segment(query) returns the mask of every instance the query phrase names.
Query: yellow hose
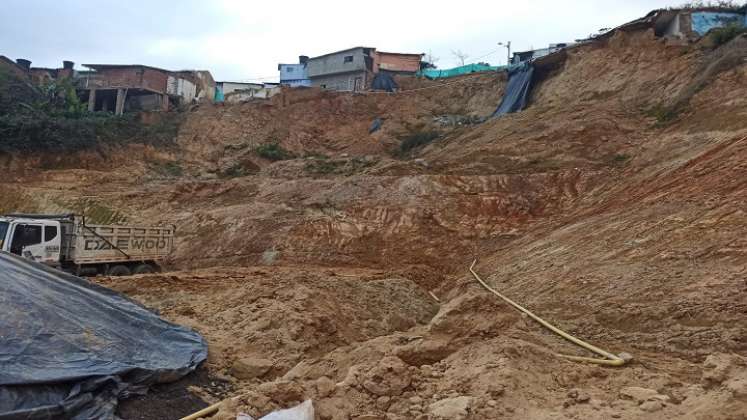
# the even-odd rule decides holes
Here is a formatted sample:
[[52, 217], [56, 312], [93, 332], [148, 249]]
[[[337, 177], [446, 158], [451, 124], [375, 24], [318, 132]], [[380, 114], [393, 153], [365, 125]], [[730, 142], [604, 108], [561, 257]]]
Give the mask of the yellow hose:
[[219, 406], [224, 402], [221, 401], [192, 414], [182, 418], [179, 420], [195, 420], [202, 417], [206, 417], [212, 415], [219, 410]]
[[574, 361], [586, 362], [610, 366], [622, 366], [633, 358], [627, 354], [615, 355], [581, 340], [565, 332], [550, 324], [530, 311], [503, 295], [484, 282], [474, 270], [477, 260], [475, 259], [469, 269], [472, 274], [482, 286], [518, 310], [524, 313], [548, 329], [577, 345], [606, 358], [602, 359], [558, 354], [555, 355]]

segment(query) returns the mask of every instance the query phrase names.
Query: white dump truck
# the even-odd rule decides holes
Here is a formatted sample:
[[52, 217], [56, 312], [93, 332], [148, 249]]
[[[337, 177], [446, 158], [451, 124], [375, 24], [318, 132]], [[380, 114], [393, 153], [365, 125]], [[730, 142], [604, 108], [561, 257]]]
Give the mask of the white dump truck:
[[86, 224], [84, 217], [70, 214], [66, 215], [46, 215], [12, 214], [0, 217], [0, 250], [25, 257], [77, 275], [95, 275], [100, 274], [116, 276], [149, 273], [159, 271], [162, 260], [169, 255], [173, 247], [175, 227], [156, 227]]

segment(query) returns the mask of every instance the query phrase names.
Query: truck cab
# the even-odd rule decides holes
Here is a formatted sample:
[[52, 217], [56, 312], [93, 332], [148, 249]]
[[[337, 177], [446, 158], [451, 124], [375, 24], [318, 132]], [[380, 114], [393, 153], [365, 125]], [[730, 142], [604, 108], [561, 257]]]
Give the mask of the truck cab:
[[60, 255], [62, 238], [61, 223], [57, 220], [51, 220], [28, 218], [0, 217], [0, 250], [15, 254], [38, 262], [53, 266], [59, 266], [61, 261]]

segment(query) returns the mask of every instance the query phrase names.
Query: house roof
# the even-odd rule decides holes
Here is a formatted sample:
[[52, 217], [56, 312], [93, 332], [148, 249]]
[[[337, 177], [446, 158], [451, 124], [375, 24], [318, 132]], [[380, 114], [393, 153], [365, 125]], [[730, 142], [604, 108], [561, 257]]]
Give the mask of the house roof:
[[289, 63], [291, 64], [285, 63], [279, 63], [278, 66], [278, 71], [280, 71], [281, 70], [283, 66], [306, 66], [306, 63]]
[[426, 54], [424, 53], [399, 53], [391, 52], [377, 51], [378, 54], [394, 55], [405, 56], [418, 56], [422, 57]]
[[222, 84], [226, 83], [240, 85], [245, 85], [260, 86], [264, 86], [264, 83], [254, 82], [234, 81], [218, 81], [217, 84]]
[[0, 61], [3, 61], [10, 65], [12, 65], [17, 67], [20, 69], [24, 69], [14, 61], [7, 57], [3, 55], [0, 55]]
[[312, 60], [322, 58], [333, 55], [339, 54], [356, 50], [361, 49], [366, 49], [370, 50], [375, 51], [375, 48], [371, 47], [357, 46], [358, 47], [354, 47], [343, 50], [333, 52], [318, 56], [310, 58], [310, 60]]
[[81, 64], [85, 67], [90, 68], [96, 70], [101, 70], [119, 68], [147, 68], [162, 72], [168, 73], [172, 73], [172, 71], [156, 67], [146, 65], [136, 64]]
[[673, 11], [678, 13], [683, 12], [709, 12], [728, 13], [732, 13], [741, 14], [747, 12], [747, 5], [739, 7], [731, 7], [709, 6], [698, 7], [688, 8], [683, 8], [661, 9], [666, 10]]

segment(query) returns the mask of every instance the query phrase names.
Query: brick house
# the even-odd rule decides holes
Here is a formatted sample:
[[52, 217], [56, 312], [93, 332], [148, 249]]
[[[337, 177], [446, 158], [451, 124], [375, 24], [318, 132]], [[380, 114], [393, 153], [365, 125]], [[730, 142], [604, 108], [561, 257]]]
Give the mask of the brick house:
[[389, 52], [376, 51], [374, 57], [374, 68], [376, 72], [382, 71], [386, 71], [391, 73], [413, 75], [419, 71], [424, 54], [393, 53]]
[[150, 109], [159, 108], [163, 110], [169, 110], [168, 82], [171, 71], [149, 66], [141, 65], [92, 64], [82, 64], [92, 71], [79, 72], [76, 78], [76, 84], [80, 92], [87, 93], [89, 111], [113, 111], [118, 115], [123, 113], [127, 104], [132, 109]]

